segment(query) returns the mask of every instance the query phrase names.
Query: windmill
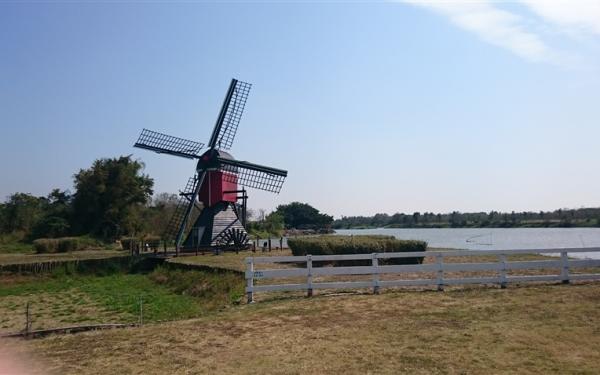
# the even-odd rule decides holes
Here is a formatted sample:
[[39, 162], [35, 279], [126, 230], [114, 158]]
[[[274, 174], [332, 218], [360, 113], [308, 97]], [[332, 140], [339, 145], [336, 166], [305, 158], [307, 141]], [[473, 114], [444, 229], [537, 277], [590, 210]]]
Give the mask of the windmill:
[[247, 197], [245, 187], [255, 188], [278, 194], [287, 175], [287, 171], [235, 159], [228, 151], [232, 146], [251, 86], [251, 84], [232, 79], [205, 152], [200, 155], [200, 151], [205, 145], [201, 143], [144, 129], [134, 146], [163, 154], [198, 160], [194, 176], [190, 178], [180, 196], [178, 203], [165, 233], [166, 239], [175, 237], [176, 255], [182, 250], [233, 246], [237, 248], [246, 246], [249, 238], [245, 229], [246, 219], [246, 205]]

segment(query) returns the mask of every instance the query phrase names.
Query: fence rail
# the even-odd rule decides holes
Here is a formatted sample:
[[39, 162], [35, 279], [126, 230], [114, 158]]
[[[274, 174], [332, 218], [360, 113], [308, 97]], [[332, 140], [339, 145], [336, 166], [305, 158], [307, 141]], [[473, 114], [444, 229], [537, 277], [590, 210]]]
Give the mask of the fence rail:
[[[577, 253], [582, 254], [593, 252], [600, 252], [600, 248], [570, 248], [537, 250], [526, 249], [508, 250], [471, 250], [360, 254], [342, 255], [316, 255], [296, 256], [246, 257], [246, 290], [248, 302], [252, 302], [255, 292], [306, 290], [309, 297], [317, 289], [326, 289], [373, 288], [374, 293], [378, 293], [381, 287], [416, 286], [436, 285], [439, 291], [447, 285], [478, 284], [498, 284], [504, 289], [509, 282], [546, 281], [561, 281], [566, 284], [573, 280], [600, 280], [600, 273], [572, 274], [569, 270], [576, 268], [600, 267], [600, 259], [570, 259], [569, 254]], [[379, 260], [417, 257], [434, 257], [436, 263], [400, 265], [379, 265]], [[497, 256], [496, 262], [464, 263], [445, 263], [444, 258], [463, 256]], [[351, 275], [372, 275], [371, 279], [362, 281], [312, 282], [314, 276], [348, 276]], [[423, 272], [435, 272], [436, 278], [385, 280], [380, 280], [380, 275], [391, 274], [422, 273]], [[371, 265], [364, 266], [314, 267], [312, 262], [350, 261], [371, 259]], [[509, 255], [539, 254], [561, 255], [555, 259], [520, 261], [507, 261]], [[496, 276], [445, 278], [445, 272], [472, 272], [475, 271], [496, 271]], [[254, 280], [289, 278], [296, 277], [307, 278], [303, 283], [290, 283], [254, 285]], [[508, 275], [508, 271], [523, 270], [538, 270], [540, 269], [557, 269], [560, 273], [549, 275]], [[283, 263], [306, 264], [301, 268], [291, 268], [255, 270], [255, 264]]]

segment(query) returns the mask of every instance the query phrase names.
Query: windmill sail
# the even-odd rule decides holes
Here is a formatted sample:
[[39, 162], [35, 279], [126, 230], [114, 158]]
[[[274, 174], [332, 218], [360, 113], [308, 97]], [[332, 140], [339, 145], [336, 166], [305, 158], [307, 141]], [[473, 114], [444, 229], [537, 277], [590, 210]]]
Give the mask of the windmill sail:
[[194, 193], [196, 189], [197, 178], [195, 176], [189, 178], [187, 183], [184, 189], [181, 193], [174, 212], [168, 224], [164, 234], [164, 238], [174, 239], [178, 232], [184, 220], [189, 206], [194, 204], [195, 200]]
[[152, 131], [144, 128], [143, 130], [134, 146], [135, 147], [146, 149], [159, 153], [163, 153], [188, 158], [197, 158], [200, 149], [205, 145], [201, 143]]
[[287, 171], [242, 161], [223, 158], [219, 158], [220, 165], [220, 170], [228, 173], [224, 174], [224, 180], [236, 183], [243, 186], [271, 192], [275, 193], [279, 193], [287, 175]]
[[209, 143], [209, 148], [216, 148], [224, 150], [230, 149], [234, 140], [241, 117], [244, 110], [246, 101], [251, 87], [251, 84], [233, 79], [232, 80], [226, 96]]

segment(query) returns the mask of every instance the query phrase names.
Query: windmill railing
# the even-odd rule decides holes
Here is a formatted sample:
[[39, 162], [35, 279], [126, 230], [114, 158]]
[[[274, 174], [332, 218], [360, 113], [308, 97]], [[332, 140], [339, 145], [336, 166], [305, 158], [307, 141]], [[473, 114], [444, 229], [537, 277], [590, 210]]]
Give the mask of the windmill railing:
[[[372, 288], [374, 293], [379, 293], [380, 288], [410, 286], [436, 286], [439, 291], [443, 290], [444, 286], [474, 284], [497, 284], [504, 288], [510, 283], [559, 281], [565, 283], [582, 280], [600, 280], [600, 259], [583, 259], [569, 257], [575, 255], [585, 258], [586, 253], [600, 252], [600, 248], [571, 248], [536, 250], [527, 249], [509, 250], [472, 250], [361, 254], [343, 255], [324, 255], [251, 257], [245, 258], [246, 268], [245, 274], [247, 299], [249, 303], [254, 301], [254, 293], [259, 292], [288, 291], [306, 291], [310, 297], [316, 289], [353, 289]], [[418, 264], [385, 265], [385, 261], [402, 258], [427, 258], [431, 261]], [[371, 264], [363, 266], [334, 266], [347, 261], [361, 261]], [[533, 255], [533, 260], [511, 260], [517, 256], [526, 256]], [[464, 261], [471, 257], [487, 257], [482, 262]], [[280, 268], [258, 269], [256, 265], [271, 264]], [[346, 281], [347, 276], [359, 276], [364, 279], [357, 281]], [[284, 281], [268, 285], [264, 280], [280, 279]], [[414, 277], [423, 273], [426, 277]], [[541, 255], [549, 255], [549, 257], [538, 257]], [[319, 280], [329, 278], [334, 280]]]

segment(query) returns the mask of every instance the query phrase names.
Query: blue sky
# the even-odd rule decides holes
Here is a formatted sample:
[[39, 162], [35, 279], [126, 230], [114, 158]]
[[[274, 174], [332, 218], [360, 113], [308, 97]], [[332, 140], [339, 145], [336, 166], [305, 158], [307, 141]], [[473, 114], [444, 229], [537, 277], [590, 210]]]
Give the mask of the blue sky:
[[53, 187], [72, 188], [72, 175], [98, 158], [132, 154], [146, 163], [145, 171], [155, 179], [155, 192], [177, 192], [194, 170], [195, 162], [132, 148], [142, 127], [207, 143], [231, 77], [254, 83], [232, 152], [237, 158], [289, 170], [289, 176], [280, 195], [251, 191], [250, 207], [268, 209], [295, 200], [307, 202], [334, 216], [418, 211], [545, 210], [563, 207], [600, 206], [600, 177], [598, 164], [600, 129], [600, 7], [597, 2], [524, 2], [492, 2], [280, 3], [32, 3], [0, 3], [0, 198], [17, 191], [46, 195]]

